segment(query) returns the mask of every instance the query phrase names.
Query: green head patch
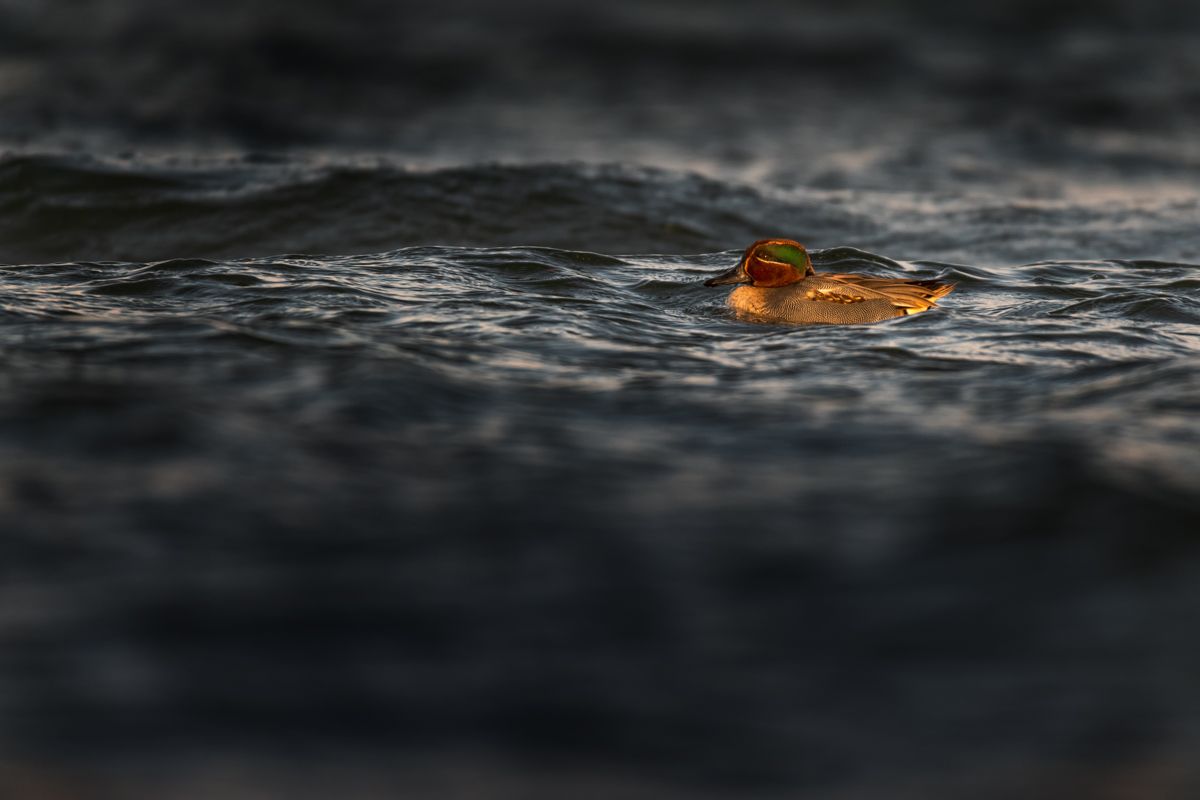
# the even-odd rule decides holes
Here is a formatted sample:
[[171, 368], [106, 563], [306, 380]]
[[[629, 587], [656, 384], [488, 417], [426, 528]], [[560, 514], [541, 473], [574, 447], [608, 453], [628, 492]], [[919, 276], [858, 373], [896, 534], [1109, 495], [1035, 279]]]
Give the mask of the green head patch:
[[803, 276], [813, 273], [811, 262], [806, 251], [801, 245], [794, 243], [777, 242], [762, 245], [758, 251], [761, 257], [775, 261], [790, 264], [798, 269]]

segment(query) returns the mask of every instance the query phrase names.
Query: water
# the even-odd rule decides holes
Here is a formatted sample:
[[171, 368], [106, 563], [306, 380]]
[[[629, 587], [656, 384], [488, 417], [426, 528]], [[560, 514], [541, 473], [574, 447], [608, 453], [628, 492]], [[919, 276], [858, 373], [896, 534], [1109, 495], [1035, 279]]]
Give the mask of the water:
[[[768, 33], [743, 8], [712, 6], [675, 26], [671, 2], [592, 12], [591, 28], [532, 3], [455, 21], [416, 11], [421, 38], [369, 2], [348, 18], [310, 6], [293, 18], [253, 5], [192, 37], [172, 15], [148, 23], [135, 2], [88, 10], [69, 25], [34, 3], [16, 8], [0, 76], [6, 99], [0, 184], [0, 787], [18, 796], [581, 796], [948, 797], [1195, 796], [1200, 722], [1195, 610], [1200, 602], [1200, 198], [1194, 128], [1195, 29], [1177, 6], [1099, 4], [1099, 28], [1003, 27], [954, 14], [940, 27], [865, 3], [800, 17], [762, 0], [753, 12], [782, 14]], [[791, 236], [810, 244], [817, 269], [956, 281], [959, 288], [930, 313], [865, 327], [788, 327], [738, 322], [703, 284], [761, 236]], [[302, 79], [346, 91], [295, 102], [298, 63]], [[395, 34], [408, 45], [357, 57], [358, 47]], [[177, 63], [179, 43], [223, 58]], [[1011, 65], [1014, 41], [1037, 58]]]

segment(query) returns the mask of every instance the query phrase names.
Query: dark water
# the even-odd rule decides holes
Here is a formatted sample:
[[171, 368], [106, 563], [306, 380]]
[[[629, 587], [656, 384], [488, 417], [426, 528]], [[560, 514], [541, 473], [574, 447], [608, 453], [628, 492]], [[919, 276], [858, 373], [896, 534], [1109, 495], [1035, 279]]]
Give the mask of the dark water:
[[[16, 796], [1014, 797], [1194, 797], [1200, 790], [1200, 649], [1194, 635], [1200, 596], [1200, 153], [1195, 147], [1197, 38], [1186, 6], [1097, 4], [1083, 26], [1062, 9], [992, 3], [926, 21], [871, 2], [800, 15], [777, 3], [704, 7], [685, 18], [666, 2], [587, 13], [532, 3], [460, 18], [357, 2], [352, 16], [310, 5], [291, 15], [257, 4], [157, 17], [137, 2], [76, 9], [69, 22], [38, 4], [13, 4], [0, 82], [6, 101], [0, 190], [0, 789]], [[959, 289], [928, 314], [867, 327], [804, 328], [739, 323], [702, 282], [767, 234], [810, 243], [818, 269], [953, 280]]]

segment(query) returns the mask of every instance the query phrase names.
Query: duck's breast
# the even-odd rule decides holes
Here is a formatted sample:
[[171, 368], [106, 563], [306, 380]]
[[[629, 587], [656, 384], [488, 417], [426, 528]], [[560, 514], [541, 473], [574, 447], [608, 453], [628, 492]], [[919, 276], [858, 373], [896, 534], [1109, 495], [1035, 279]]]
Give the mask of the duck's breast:
[[806, 299], [807, 288], [797, 285], [773, 289], [745, 286], [735, 289], [729, 296], [728, 304], [737, 314], [766, 321], [808, 324], [852, 324], [876, 322], [901, 316], [905, 313], [889, 300], [873, 298], [851, 303], [842, 303], [824, 300], [818, 301]]

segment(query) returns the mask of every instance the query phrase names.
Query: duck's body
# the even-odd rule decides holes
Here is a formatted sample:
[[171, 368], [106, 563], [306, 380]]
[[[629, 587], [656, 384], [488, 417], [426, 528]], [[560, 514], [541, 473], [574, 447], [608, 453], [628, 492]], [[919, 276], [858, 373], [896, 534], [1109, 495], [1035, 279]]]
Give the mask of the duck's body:
[[804, 247], [790, 240], [763, 240], [751, 246], [736, 268], [709, 281], [705, 285], [745, 283], [730, 294], [727, 305], [739, 315], [763, 321], [808, 324], [846, 324], [869, 323], [919, 313], [934, 307], [935, 301], [954, 290], [953, 284], [873, 277], [849, 274], [815, 273]]
[[775, 288], [740, 286], [730, 294], [727, 305], [739, 315], [758, 318], [766, 321], [817, 324], [845, 324], [868, 323], [919, 313], [933, 307], [936, 299], [949, 293], [954, 288], [950, 285], [894, 279], [881, 279], [849, 274], [814, 273], [810, 276], [787, 286]]

